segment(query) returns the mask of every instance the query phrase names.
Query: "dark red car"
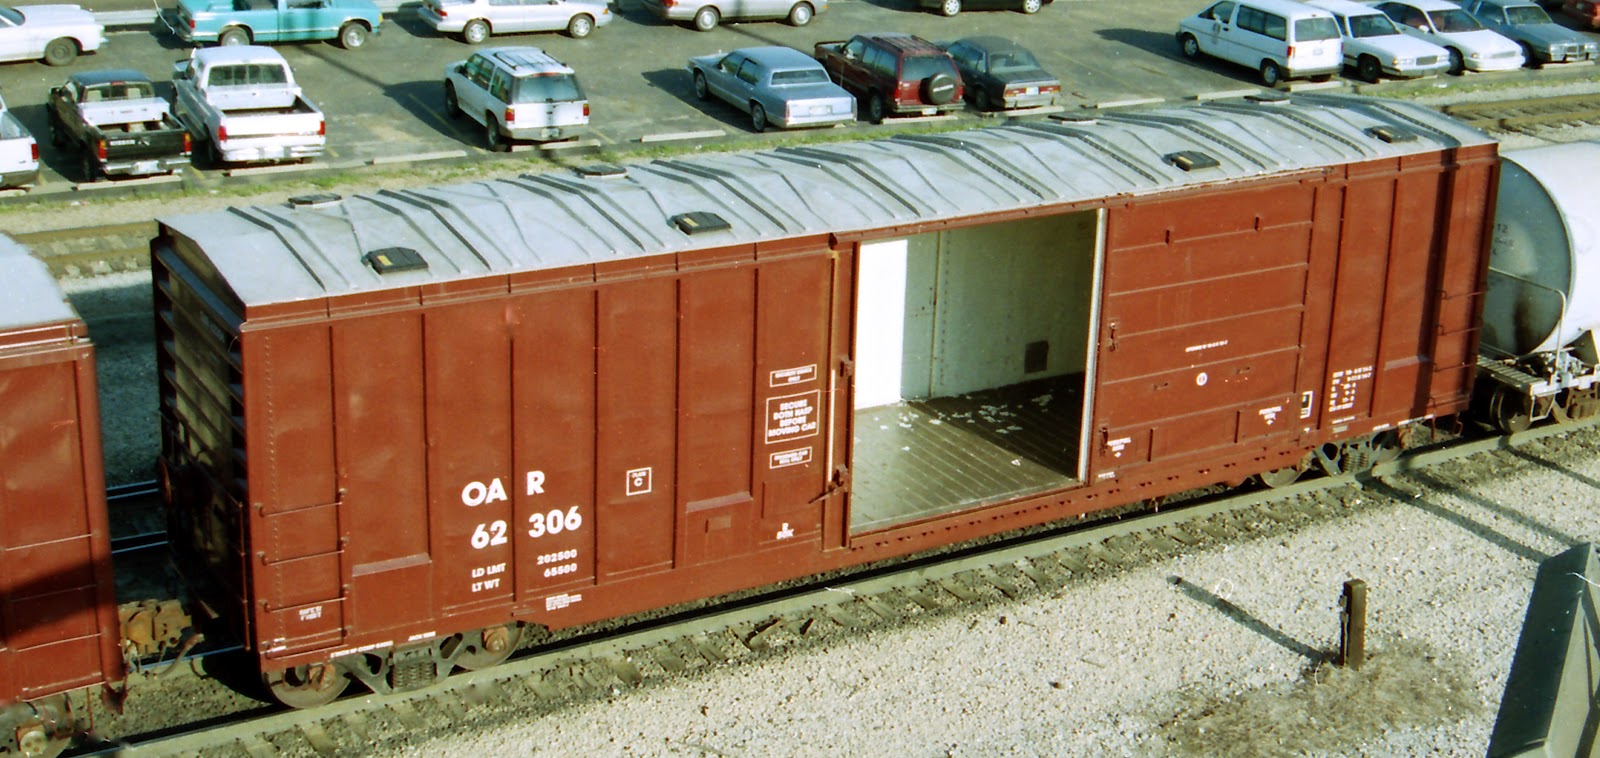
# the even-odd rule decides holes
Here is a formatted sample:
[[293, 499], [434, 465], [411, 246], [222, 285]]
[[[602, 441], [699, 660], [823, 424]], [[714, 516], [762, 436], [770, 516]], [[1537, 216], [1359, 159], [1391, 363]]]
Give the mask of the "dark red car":
[[815, 56], [828, 71], [832, 79], [857, 97], [868, 120], [877, 123], [890, 114], [910, 114], [933, 115], [963, 107], [964, 90], [956, 65], [948, 53], [933, 43], [908, 34], [898, 33], [871, 33], [857, 35], [847, 42], [822, 42], [815, 45]]

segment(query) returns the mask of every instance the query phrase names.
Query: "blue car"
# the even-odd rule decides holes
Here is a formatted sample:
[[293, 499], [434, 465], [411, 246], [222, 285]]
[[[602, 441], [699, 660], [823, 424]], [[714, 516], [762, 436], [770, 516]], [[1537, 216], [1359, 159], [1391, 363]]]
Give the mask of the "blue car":
[[380, 30], [381, 12], [373, 0], [179, 0], [177, 7], [161, 16], [164, 23], [180, 39], [194, 44], [213, 43], [226, 46], [292, 41], [336, 40], [345, 49], [359, 48], [367, 42], [369, 35]]

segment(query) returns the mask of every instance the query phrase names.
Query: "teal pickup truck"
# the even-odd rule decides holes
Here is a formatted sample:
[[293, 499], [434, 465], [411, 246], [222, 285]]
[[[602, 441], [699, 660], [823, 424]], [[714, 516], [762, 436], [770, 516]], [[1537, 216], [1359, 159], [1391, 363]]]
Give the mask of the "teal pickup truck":
[[323, 40], [333, 39], [346, 49], [360, 48], [380, 28], [381, 12], [372, 0], [179, 0], [177, 7], [162, 14], [161, 19], [178, 38], [193, 44], [212, 42], [226, 46], [288, 41]]

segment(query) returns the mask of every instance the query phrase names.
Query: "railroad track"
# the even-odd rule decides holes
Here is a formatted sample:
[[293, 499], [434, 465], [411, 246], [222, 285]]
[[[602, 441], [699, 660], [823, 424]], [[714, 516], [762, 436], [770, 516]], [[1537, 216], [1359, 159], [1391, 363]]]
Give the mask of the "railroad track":
[[[356, 695], [308, 712], [254, 708], [188, 731], [165, 731], [154, 737], [129, 736], [116, 749], [119, 756], [185, 754], [218, 751], [264, 755], [285, 751], [334, 755], [358, 752], [394, 733], [443, 732], [466, 720], [473, 702], [530, 703], [535, 710], [555, 710], [570, 702], [594, 701], [672, 675], [775, 654], [778, 650], [864, 629], [904, 623], [917, 616], [1054, 591], [1086, 577], [1142, 565], [1182, 550], [1257, 538], [1276, 529], [1295, 528], [1348, 515], [1342, 498], [1316, 496], [1363, 484], [1353, 476], [1314, 479], [1282, 488], [1202, 497], [1169, 509], [1151, 510], [1089, 525], [1052, 528], [883, 567], [743, 596], [731, 601], [553, 639], [523, 651], [502, 666], [478, 672], [462, 672], [431, 688], [388, 696]], [[1588, 423], [1540, 428], [1507, 437], [1448, 441], [1416, 450], [1374, 469], [1367, 478], [1421, 471], [1472, 455], [1519, 447], [1539, 439], [1596, 426]], [[1382, 502], [1386, 486], [1370, 487], [1379, 497], [1361, 499]]]
[[1573, 95], [1468, 103], [1444, 106], [1441, 111], [1472, 126], [1489, 131], [1506, 131], [1526, 132], [1544, 128], [1600, 124], [1600, 94]]
[[149, 240], [155, 235], [155, 221], [141, 221], [114, 225], [94, 226], [35, 232], [12, 233], [12, 237], [29, 247], [37, 257], [44, 261], [57, 278], [95, 276], [117, 272], [149, 269]]

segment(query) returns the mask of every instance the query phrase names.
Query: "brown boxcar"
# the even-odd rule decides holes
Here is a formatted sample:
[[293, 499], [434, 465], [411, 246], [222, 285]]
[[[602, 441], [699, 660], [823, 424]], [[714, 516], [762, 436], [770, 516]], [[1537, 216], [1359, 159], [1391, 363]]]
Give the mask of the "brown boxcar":
[[62, 746], [75, 729], [67, 692], [123, 678], [105, 498], [94, 354], [87, 330], [44, 265], [8, 237], [0, 236], [0, 278], [7, 290], [0, 302], [0, 749], [36, 754]]
[[1463, 410], [1473, 377], [1497, 147], [1480, 133], [1419, 107], [1325, 95], [1275, 102], [1237, 101], [880, 141], [704, 156], [414, 191], [392, 191], [166, 219], [154, 244], [167, 474], [187, 484], [169, 507], [228, 617], [285, 699], [306, 705], [338, 691], [347, 672], [381, 690], [414, 685], [456, 664], [492, 663], [518, 625], [564, 627], [1255, 476], [1280, 484], [1312, 464], [1338, 472], [1368, 466], [1417, 422]]

